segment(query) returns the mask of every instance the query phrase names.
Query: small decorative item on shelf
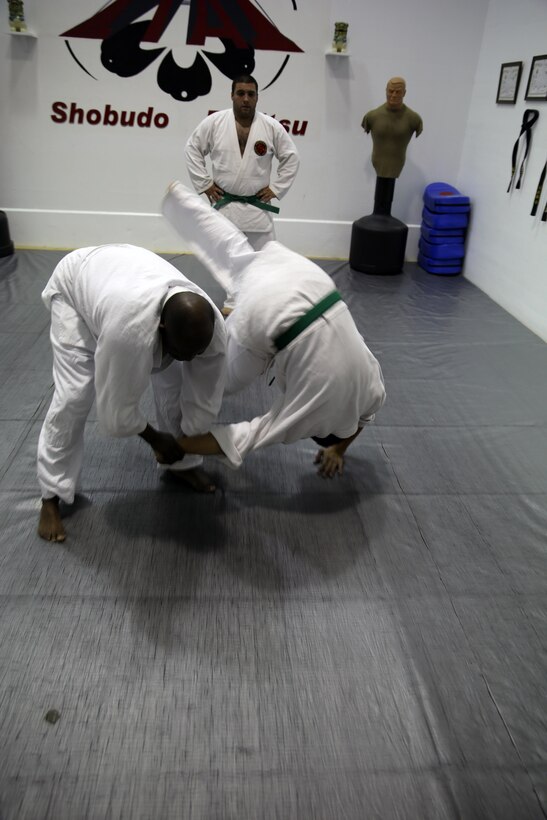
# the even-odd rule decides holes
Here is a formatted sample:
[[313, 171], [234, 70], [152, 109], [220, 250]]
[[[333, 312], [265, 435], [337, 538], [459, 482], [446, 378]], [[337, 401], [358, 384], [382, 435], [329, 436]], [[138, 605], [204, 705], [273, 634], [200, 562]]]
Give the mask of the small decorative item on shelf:
[[344, 22], [336, 22], [335, 24], [334, 37], [332, 47], [334, 52], [340, 53], [345, 52], [347, 47], [347, 37], [348, 23]]
[[8, 0], [9, 12], [9, 20], [10, 30], [14, 32], [25, 32], [27, 28], [24, 15], [24, 11], [23, 0]]

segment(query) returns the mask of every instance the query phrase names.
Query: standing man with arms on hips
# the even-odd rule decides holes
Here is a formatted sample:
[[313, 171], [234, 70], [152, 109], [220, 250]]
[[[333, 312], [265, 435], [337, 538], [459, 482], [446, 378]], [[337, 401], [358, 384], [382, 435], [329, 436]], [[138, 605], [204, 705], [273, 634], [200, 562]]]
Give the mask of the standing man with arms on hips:
[[[232, 82], [232, 108], [216, 112], [205, 118], [191, 135], [186, 144], [185, 151], [188, 173], [196, 191], [207, 195], [211, 203], [242, 231], [253, 248], [258, 250], [275, 237], [272, 214], [279, 210], [270, 204], [273, 198], [281, 199], [292, 185], [299, 166], [299, 157], [293, 141], [284, 128], [277, 120], [256, 110], [258, 98], [257, 81], [251, 75], [239, 75]], [[225, 282], [227, 296], [222, 312], [228, 316], [235, 305], [230, 282]], [[278, 161], [276, 179], [270, 182], [273, 157]], [[211, 173], [207, 170], [206, 159], [208, 154], [211, 162]]]

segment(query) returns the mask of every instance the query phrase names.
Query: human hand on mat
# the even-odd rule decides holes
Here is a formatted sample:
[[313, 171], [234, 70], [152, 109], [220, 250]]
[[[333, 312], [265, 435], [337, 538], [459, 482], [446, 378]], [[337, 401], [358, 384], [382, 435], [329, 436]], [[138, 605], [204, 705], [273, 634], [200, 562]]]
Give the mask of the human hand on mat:
[[342, 475], [344, 463], [344, 455], [348, 447], [357, 437], [361, 432], [363, 428], [359, 426], [355, 433], [347, 438], [339, 439], [338, 442], [319, 451], [315, 458], [314, 463], [319, 464], [318, 475], [327, 478], [331, 478], [337, 475]]
[[324, 478], [331, 478], [338, 474], [341, 475], [343, 471], [344, 460], [343, 453], [340, 452], [337, 445], [332, 446], [318, 451], [315, 458], [314, 463], [319, 465], [317, 473]]

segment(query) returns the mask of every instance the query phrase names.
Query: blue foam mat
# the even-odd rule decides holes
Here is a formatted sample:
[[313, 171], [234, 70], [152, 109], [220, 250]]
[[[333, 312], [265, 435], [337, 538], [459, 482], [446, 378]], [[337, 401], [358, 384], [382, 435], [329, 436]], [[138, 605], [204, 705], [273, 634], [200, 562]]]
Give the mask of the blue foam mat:
[[454, 187], [448, 183], [440, 182], [434, 182], [425, 187], [423, 198], [424, 203], [429, 210], [439, 213], [450, 212], [467, 212], [470, 208], [470, 201], [468, 196], [463, 195]]
[[465, 235], [465, 228], [449, 228], [439, 229], [433, 228], [422, 222], [421, 230], [427, 241], [431, 241], [435, 238], [464, 237]]
[[418, 253], [418, 265], [428, 273], [450, 275], [456, 275], [461, 273], [462, 269], [462, 264], [449, 264], [446, 260], [442, 262], [427, 257], [422, 253]]
[[439, 245], [443, 244], [448, 245], [456, 245], [464, 243], [464, 235], [463, 231], [452, 232], [450, 231], [433, 231], [426, 225], [422, 222], [421, 229], [421, 235], [428, 243], [435, 245]]
[[450, 229], [457, 228], [465, 228], [468, 224], [468, 213], [458, 213], [438, 214], [431, 212], [428, 208], [424, 207], [422, 214], [423, 221], [430, 227], [436, 229], [441, 229], [446, 228]]
[[419, 241], [419, 249], [425, 256], [431, 259], [446, 260], [459, 260], [463, 258], [465, 254], [465, 248], [463, 243], [453, 244], [434, 244], [427, 242], [422, 236]]

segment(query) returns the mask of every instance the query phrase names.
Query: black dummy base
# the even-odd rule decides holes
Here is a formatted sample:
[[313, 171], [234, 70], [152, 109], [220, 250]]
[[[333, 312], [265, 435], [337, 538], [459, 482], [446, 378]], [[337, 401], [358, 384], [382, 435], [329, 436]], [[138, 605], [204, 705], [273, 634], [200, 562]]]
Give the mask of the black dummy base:
[[390, 215], [391, 204], [396, 179], [377, 177], [375, 193], [374, 212], [355, 221], [352, 228], [349, 262], [352, 269], [369, 274], [388, 275], [401, 273], [404, 263], [408, 226]]
[[371, 214], [353, 222], [351, 240], [349, 262], [351, 268], [363, 273], [387, 275], [401, 273], [404, 262], [408, 227], [401, 221], [391, 216]]

